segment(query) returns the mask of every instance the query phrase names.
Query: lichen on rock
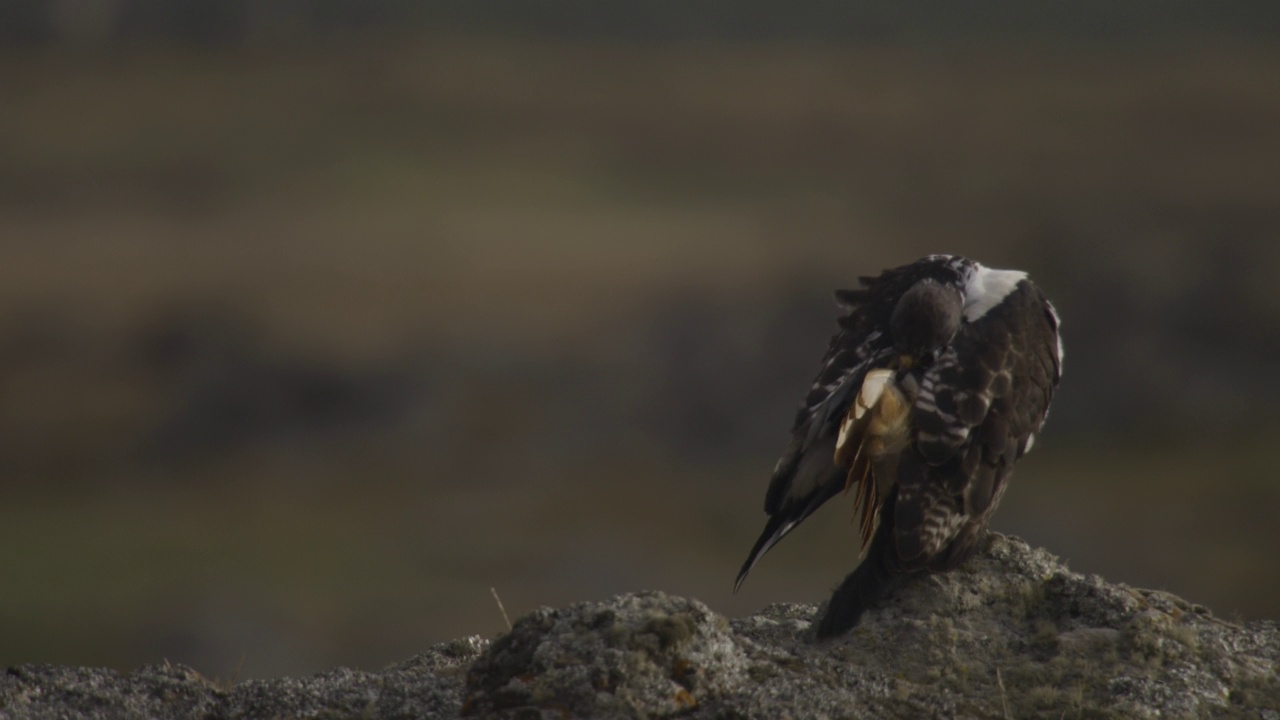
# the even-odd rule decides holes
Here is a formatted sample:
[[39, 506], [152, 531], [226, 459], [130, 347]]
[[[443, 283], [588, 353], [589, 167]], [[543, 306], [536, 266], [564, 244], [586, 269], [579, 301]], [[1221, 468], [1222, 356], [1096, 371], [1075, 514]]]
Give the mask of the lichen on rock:
[[732, 634], [727, 621], [698, 601], [673, 597], [657, 591], [618, 597], [607, 603], [583, 603], [563, 610], [541, 609], [520, 620], [509, 634], [499, 639], [473, 666], [468, 678], [469, 695], [462, 712], [469, 715], [483, 715], [506, 710], [535, 708], [591, 717], [645, 717], [691, 712], [721, 689], [744, 682], [747, 663], [744, 651]]

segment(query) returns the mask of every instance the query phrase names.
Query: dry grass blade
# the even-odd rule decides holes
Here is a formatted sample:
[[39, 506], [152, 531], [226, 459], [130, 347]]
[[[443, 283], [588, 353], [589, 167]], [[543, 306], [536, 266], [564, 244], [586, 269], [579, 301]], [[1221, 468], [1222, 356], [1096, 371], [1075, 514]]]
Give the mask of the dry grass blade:
[[996, 674], [997, 682], [1000, 692], [1001, 701], [1002, 705], [1003, 715], [1006, 720], [1011, 720], [1011, 718], [1007, 698], [1007, 693], [999, 668], [996, 668]]
[[496, 588], [491, 586], [490, 590], [506, 625], [508, 631], [511, 631], [513, 627], [505, 608], [496, 590]]

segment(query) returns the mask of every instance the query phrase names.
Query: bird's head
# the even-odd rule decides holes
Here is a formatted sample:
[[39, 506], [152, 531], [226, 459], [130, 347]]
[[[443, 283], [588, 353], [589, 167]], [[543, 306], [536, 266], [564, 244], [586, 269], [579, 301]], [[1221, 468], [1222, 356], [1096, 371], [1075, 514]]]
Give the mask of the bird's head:
[[959, 329], [962, 317], [963, 299], [959, 290], [952, 285], [942, 283], [932, 279], [923, 279], [911, 286], [897, 302], [890, 319], [890, 330], [895, 349], [906, 368], [930, 361], [940, 349], [950, 343]]

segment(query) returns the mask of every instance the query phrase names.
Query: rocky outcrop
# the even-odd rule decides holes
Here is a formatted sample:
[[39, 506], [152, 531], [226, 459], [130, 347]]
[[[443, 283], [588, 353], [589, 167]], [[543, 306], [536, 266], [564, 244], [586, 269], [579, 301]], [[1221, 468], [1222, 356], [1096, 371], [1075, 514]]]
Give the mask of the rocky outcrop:
[[338, 670], [308, 678], [244, 682], [232, 688], [216, 686], [187, 668], [156, 665], [125, 675], [106, 670], [44, 666], [12, 667], [0, 681], [0, 717], [172, 718], [575, 718], [689, 717], [696, 718], [1256, 718], [1280, 720], [1280, 630], [1273, 621], [1238, 625], [1215, 618], [1205, 609], [1162, 592], [1129, 588], [1071, 572], [1057, 559], [1018, 540], [992, 534], [982, 552], [959, 571], [912, 581], [844, 638], [816, 643], [809, 628], [819, 609], [812, 605], [774, 605], [753, 616], [729, 621], [697, 601], [651, 591], [533, 613], [519, 620], [511, 632], [491, 642], [474, 637], [440, 645], [409, 661], [375, 673]]

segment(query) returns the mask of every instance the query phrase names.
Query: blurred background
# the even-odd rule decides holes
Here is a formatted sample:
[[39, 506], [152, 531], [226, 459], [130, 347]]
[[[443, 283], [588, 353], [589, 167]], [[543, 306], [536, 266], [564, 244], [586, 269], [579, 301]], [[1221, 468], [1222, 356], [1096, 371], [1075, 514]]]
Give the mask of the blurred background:
[[374, 670], [447, 638], [505, 630], [491, 587], [511, 614], [649, 588], [698, 597], [726, 615], [746, 614], [775, 601], [822, 601], [857, 556], [848, 502], [836, 500], [770, 554], [736, 597], [731, 580], [761, 527], [767, 478], [835, 323], [830, 290], [933, 251], [967, 254], [991, 266], [1029, 269], [1065, 318], [1066, 376], [1046, 429], [993, 524], [1112, 580], [1174, 591], [1230, 619], [1280, 617], [1280, 488], [1273, 460], [1280, 445], [1280, 7], [1272, 2], [1078, 1], [695, 3], [472, 0], [0, 0], [0, 663], [47, 662], [131, 667], [168, 658], [220, 679], [315, 672], [339, 664]]

